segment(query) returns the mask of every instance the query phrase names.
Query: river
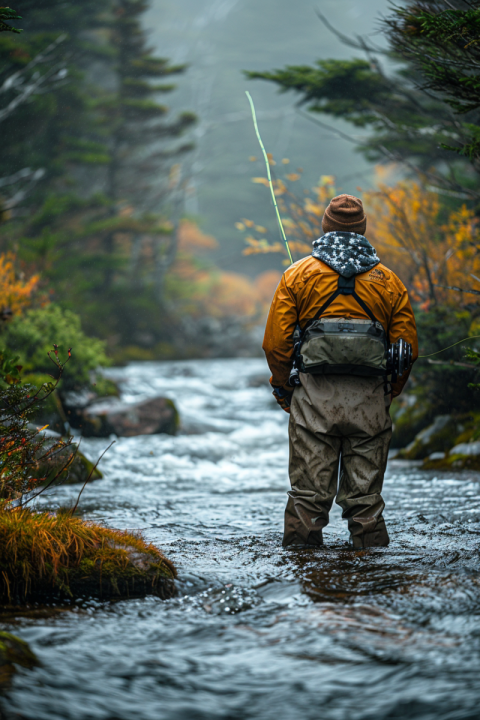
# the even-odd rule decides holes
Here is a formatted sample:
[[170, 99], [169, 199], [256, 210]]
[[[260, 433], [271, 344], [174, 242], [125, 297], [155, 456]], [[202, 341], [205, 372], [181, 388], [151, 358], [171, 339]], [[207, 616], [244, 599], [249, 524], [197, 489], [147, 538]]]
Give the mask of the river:
[[[178, 437], [158, 436], [119, 439], [101, 462], [106, 478], [87, 487], [80, 503], [86, 517], [120, 528], [138, 529], [160, 546], [179, 568], [178, 597], [165, 602], [152, 598], [111, 603], [83, 602], [68, 610], [49, 608], [9, 617], [3, 626], [29, 642], [43, 664], [32, 672], [20, 671], [3, 706], [7, 716], [40, 720], [295, 720], [372, 720], [414, 718], [442, 720], [478, 719], [480, 694], [480, 559], [480, 475], [468, 472], [437, 475], [407, 464], [390, 462], [385, 485], [386, 517], [392, 541], [390, 548], [356, 552], [348, 550], [346, 525], [336, 507], [325, 533], [325, 547], [317, 550], [286, 551], [281, 546], [283, 512], [287, 488], [287, 416], [277, 408], [262, 378], [268, 376], [263, 360], [237, 360], [136, 364], [112, 373], [121, 379], [125, 397], [132, 400], [163, 393], [176, 400], [184, 422]], [[54, 501], [71, 503], [79, 488], [70, 486], [57, 490]], [[106, 446], [103, 440], [83, 440], [83, 449], [93, 457]]]

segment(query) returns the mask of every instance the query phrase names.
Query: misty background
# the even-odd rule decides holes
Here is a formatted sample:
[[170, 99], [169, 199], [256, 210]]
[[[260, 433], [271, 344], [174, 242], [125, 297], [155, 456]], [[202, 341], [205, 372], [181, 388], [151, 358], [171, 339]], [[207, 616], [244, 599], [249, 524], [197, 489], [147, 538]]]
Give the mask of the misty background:
[[[322, 175], [336, 175], [338, 192], [356, 193], [357, 187], [369, 189], [373, 181], [373, 167], [355, 150], [355, 146], [336, 134], [320, 128], [297, 111], [294, 93], [279, 94], [272, 83], [245, 79], [242, 70], [269, 70], [296, 64], [312, 65], [317, 59], [330, 58], [349, 59], [362, 53], [346, 47], [323, 25], [316, 13], [316, 8], [345, 35], [365, 34], [382, 44], [382, 37], [377, 33], [379, 16], [388, 12], [388, 0], [331, 0], [290, 2], [286, 0], [154, 0], [145, 18], [151, 46], [156, 54], [190, 66], [186, 74], [178, 80], [177, 90], [165, 100], [172, 110], [190, 109], [197, 114], [198, 122], [193, 131], [195, 150], [185, 161], [185, 174], [191, 177], [185, 202], [185, 212], [196, 219], [203, 230], [217, 238], [220, 246], [210, 255], [221, 268], [254, 275], [268, 268], [282, 269], [282, 257], [269, 255], [243, 256], [244, 238], [235, 228], [235, 222], [246, 216], [268, 228], [273, 239], [277, 230], [268, 188], [251, 183], [251, 177], [266, 174], [244, 90], [249, 90], [254, 100], [263, 141], [276, 160], [288, 157], [292, 168], [303, 167], [303, 186], [310, 189]], [[325, 118], [325, 122], [355, 138], [364, 133], [341, 120]], [[256, 162], [248, 161], [251, 156], [258, 157]]]

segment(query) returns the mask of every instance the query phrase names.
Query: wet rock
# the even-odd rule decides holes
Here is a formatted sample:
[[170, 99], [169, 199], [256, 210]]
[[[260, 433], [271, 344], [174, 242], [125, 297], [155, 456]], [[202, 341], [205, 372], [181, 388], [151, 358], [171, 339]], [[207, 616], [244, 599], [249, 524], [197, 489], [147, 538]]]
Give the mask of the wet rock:
[[452, 440], [458, 434], [457, 421], [450, 415], [443, 415], [436, 417], [433, 423], [417, 434], [413, 441], [397, 454], [396, 458], [412, 460], [422, 460], [428, 457], [433, 453], [442, 452], [447, 452], [451, 446]]
[[[94, 464], [80, 451], [75, 443], [68, 447], [59, 450], [46, 457], [43, 456], [48, 452], [49, 446], [47, 442], [42, 453], [42, 458], [38, 460], [34, 468], [35, 476], [45, 478], [44, 485], [52, 481], [62, 468], [66, 466], [72, 454], [75, 455], [73, 461], [63, 473], [58, 478], [59, 482], [65, 484], [83, 484], [90, 477], [91, 482], [100, 479], [104, 476], [98, 468], [94, 468]], [[41, 433], [46, 437], [52, 439], [50, 447], [54, 445], [55, 441], [60, 438], [59, 434], [49, 430], [45, 430]]]
[[434, 415], [430, 406], [423, 401], [421, 401], [412, 393], [404, 393], [398, 398], [394, 399], [390, 409], [390, 413], [393, 423], [393, 427], [392, 446], [396, 448], [404, 448], [413, 441], [418, 433], [431, 424]]
[[86, 407], [82, 414], [82, 420], [80, 427], [82, 434], [88, 437], [108, 437], [112, 434], [123, 437], [129, 437], [164, 433], [173, 435], [177, 432], [179, 424], [179, 415], [172, 400], [162, 397], [157, 397], [132, 404], [110, 401], [99, 403]]
[[102, 472], [97, 468], [95, 468], [93, 463], [77, 449], [73, 462], [68, 469], [68, 474], [63, 482], [66, 484], [83, 484], [90, 476], [90, 482], [104, 478]]
[[423, 469], [440, 470], [461, 470], [465, 469], [472, 470], [480, 470], [480, 441], [475, 441], [468, 443], [461, 443], [456, 445], [447, 453], [433, 453], [423, 462]]
[[453, 456], [453, 455], [474, 456], [480, 456], [480, 442], [478, 441], [476, 442], [466, 443], [462, 443], [455, 446], [451, 449], [449, 454]]
[[31, 669], [39, 664], [39, 661], [26, 642], [7, 632], [0, 632], [0, 689], [4, 689], [8, 687], [13, 676], [16, 670], [16, 666]]
[[436, 453], [432, 453], [428, 458], [429, 461], [442, 460], [446, 458], [447, 454], [448, 453], [442, 452], [438, 452]]

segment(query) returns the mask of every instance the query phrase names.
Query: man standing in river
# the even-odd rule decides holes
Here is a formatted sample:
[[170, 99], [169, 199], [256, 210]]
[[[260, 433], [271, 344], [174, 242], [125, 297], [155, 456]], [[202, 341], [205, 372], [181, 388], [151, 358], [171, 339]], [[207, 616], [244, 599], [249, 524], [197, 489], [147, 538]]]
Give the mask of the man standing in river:
[[[341, 195], [331, 200], [321, 223], [325, 235], [313, 243], [313, 253], [287, 268], [276, 291], [268, 318], [263, 346], [272, 375], [273, 394], [282, 408], [289, 413], [290, 460], [289, 469], [291, 488], [285, 514], [284, 546], [319, 546], [323, 544], [322, 530], [328, 523], [330, 510], [335, 498], [348, 522], [352, 544], [355, 549], [388, 546], [389, 538], [383, 515], [385, 505], [381, 494], [392, 432], [389, 408], [392, 398], [400, 394], [408, 378], [410, 367], [398, 379], [387, 377], [384, 348], [401, 339], [412, 346], [412, 360], [419, 356], [415, 321], [406, 288], [393, 272], [381, 264], [375, 250], [364, 236], [367, 220], [361, 200], [349, 195]], [[294, 388], [289, 381], [294, 359], [294, 332], [297, 327], [301, 338], [297, 346], [301, 364], [300, 386]]]

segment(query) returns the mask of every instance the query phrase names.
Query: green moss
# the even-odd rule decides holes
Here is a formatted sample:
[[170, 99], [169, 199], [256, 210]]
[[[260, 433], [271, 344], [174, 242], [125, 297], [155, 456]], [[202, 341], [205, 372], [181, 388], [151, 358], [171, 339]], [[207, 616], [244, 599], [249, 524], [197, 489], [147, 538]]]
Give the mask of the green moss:
[[42, 484], [46, 485], [53, 481], [60, 470], [67, 465], [69, 459], [74, 452], [75, 454], [74, 459], [64, 472], [60, 474], [55, 484], [82, 484], [88, 479], [91, 473], [90, 481], [95, 481], [103, 478], [103, 474], [98, 468], [94, 468], [94, 463], [87, 459], [74, 445], [55, 452], [52, 456], [39, 461], [31, 468], [37, 478], [45, 478]]
[[[448, 453], [451, 448], [462, 443], [467, 443], [478, 438], [480, 422], [480, 413], [470, 413], [454, 416], [437, 416], [433, 424], [423, 428], [409, 445], [398, 452], [397, 458], [413, 460], [423, 460], [433, 453], [438, 452]], [[427, 433], [443, 417], [448, 417], [448, 422], [433, 432]]]
[[467, 470], [480, 471], [480, 456], [469, 456], [457, 454], [452, 455], [446, 455], [444, 459], [432, 460], [426, 459], [421, 467], [426, 470], [450, 471]]
[[[399, 451], [397, 457], [410, 460], [422, 460], [431, 454], [437, 452], [447, 452], [453, 445], [453, 438], [455, 438], [457, 427], [457, 423], [455, 419], [449, 418], [444, 426], [435, 429], [436, 421], [433, 426], [430, 426], [419, 433], [413, 442], [405, 448]], [[441, 420], [442, 416], [436, 419]], [[448, 416], [443, 417], [448, 418]]]
[[59, 600], [66, 597], [97, 596], [105, 599], [153, 594], [163, 598], [170, 597], [174, 592], [173, 580], [176, 576], [176, 571], [172, 563], [153, 545], [146, 542], [140, 535], [105, 528], [83, 520], [64, 511], [56, 515], [48, 513], [36, 513], [26, 509], [0, 513], [0, 596], [3, 602], [20, 604], [28, 601]]
[[178, 432], [180, 425], [180, 416], [174, 401], [168, 398], [165, 399], [168, 408], [169, 406], [173, 411], [173, 417], [169, 428], [165, 431], [167, 434], [174, 435]]
[[15, 636], [9, 633], [1, 631], [0, 634], [0, 689], [4, 689], [8, 687], [12, 677], [15, 672], [15, 666], [31, 669], [39, 664], [39, 661], [26, 642]]
[[77, 451], [73, 462], [68, 471], [68, 476], [65, 481], [66, 484], [77, 484], [84, 483], [90, 475], [90, 481], [98, 480], [103, 478], [103, 474], [99, 469], [94, 467], [94, 464], [79, 451]]

